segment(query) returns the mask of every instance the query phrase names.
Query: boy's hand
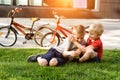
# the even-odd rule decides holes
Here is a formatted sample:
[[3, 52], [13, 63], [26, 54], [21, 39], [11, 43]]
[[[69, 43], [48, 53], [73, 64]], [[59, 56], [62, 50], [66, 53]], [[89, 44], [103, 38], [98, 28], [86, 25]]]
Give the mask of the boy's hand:
[[75, 58], [75, 57], [79, 56], [79, 52], [77, 51], [78, 52], [74, 51], [71, 51], [70, 55], [71, 53], [70, 57], [71, 56]]
[[70, 41], [73, 43], [76, 41], [74, 37], [75, 36], [70, 36]]
[[86, 52], [86, 47], [84, 46], [82, 46], [82, 49], [81, 49], [83, 53]]

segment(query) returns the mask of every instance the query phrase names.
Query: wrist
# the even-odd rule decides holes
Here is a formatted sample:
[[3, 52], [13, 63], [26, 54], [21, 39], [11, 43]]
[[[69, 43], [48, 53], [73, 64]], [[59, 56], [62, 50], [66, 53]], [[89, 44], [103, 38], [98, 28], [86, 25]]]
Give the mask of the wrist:
[[75, 40], [72, 42], [75, 44], [79, 43]]

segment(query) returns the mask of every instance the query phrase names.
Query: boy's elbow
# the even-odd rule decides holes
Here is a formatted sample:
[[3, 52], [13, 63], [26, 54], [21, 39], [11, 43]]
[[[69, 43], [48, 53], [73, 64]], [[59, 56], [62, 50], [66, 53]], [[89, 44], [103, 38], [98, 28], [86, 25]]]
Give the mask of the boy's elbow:
[[87, 49], [93, 49], [94, 51], [94, 47], [91, 45], [89, 45], [88, 47], [87, 45]]
[[63, 57], [67, 57], [67, 52], [65, 51], [62, 53]]

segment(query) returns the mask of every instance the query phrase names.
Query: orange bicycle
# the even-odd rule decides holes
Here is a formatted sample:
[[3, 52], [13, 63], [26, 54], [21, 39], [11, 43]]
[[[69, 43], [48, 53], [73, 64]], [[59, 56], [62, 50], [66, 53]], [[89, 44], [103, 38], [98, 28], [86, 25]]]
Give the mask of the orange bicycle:
[[[54, 17], [56, 18], [56, 25], [52, 32], [49, 32], [44, 35], [41, 40], [41, 46], [43, 47], [47, 47], [58, 46], [62, 40], [68, 36], [70, 34], [72, 34], [71, 30], [69, 30], [64, 27], [60, 25], [60, 21], [62, 17], [57, 15], [54, 13]], [[62, 34], [63, 35], [60, 34], [61, 32]]]
[[[52, 31], [52, 29], [44, 26], [43, 24], [43, 26], [39, 26], [38, 30], [35, 30], [33, 27], [35, 22], [39, 20], [39, 18], [31, 18], [31, 19], [33, 22], [31, 27], [29, 28], [22, 25], [14, 21], [14, 17], [16, 13], [18, 13], [23, 9], [21, 8], [17, 8], [10, 10], [8, 14], [9, 17], [11, 17], [11, 21], [10, 25], [2, 27], [0, 27], [0, 45], [4, 47], [8, 47], [12, 46], [16, 43], [17, 39], [17, 37], [18, 31], [22, 33], [26, 40], [33, 40], [33, 38], [35, 42], [39, 45], [40, 45], [41, 36], [42, 38], [43, 36], [46, 32], [46, 31], [49, 32], [47, 31]], [[26, 41], [24, 42], [23, 43], [23, 44], [27, 42]], [[27, 32], [23, 31], [26, 30], [27, 30]]]

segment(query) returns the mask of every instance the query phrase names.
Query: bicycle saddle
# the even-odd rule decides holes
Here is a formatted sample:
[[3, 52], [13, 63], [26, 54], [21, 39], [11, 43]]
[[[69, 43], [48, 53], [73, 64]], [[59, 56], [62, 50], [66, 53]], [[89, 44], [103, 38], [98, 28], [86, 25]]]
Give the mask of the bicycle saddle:
[[40, 20], [41, 19], [37, 17], [35, 18], [31, 18], [31, 20], [35, 22], [36, 21]]

